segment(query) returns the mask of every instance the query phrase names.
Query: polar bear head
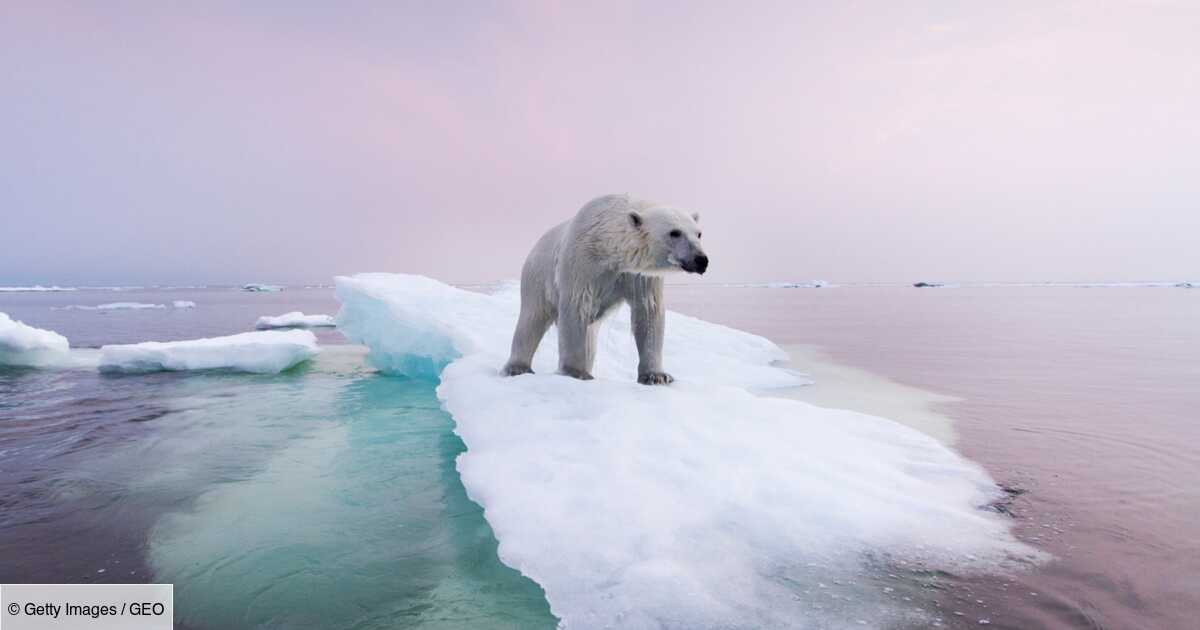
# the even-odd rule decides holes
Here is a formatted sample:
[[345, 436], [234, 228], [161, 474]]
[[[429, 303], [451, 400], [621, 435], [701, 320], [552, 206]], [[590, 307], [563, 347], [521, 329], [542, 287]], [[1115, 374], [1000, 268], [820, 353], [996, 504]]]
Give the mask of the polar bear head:
[[677, 271], [702, 274], [707, 270], [708, 258], [700, 242], [702, 233], [698, 223], [700, 214], [666, 206], [654, 206], [645, 209], [631, 210], [628, 215], [631, 225], [641, 236], [642, 251], [639, 259], [638, 272], [655, 275]]

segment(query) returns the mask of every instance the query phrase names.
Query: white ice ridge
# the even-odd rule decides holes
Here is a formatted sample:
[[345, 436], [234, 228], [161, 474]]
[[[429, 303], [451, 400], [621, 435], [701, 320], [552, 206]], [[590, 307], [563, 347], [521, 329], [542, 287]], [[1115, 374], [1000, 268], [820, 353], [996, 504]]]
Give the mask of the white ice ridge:
[[319, 351], [315, 336], [309, 330], [250, 332], [221, 337], [169, 342], [147, 342], [125, 345], [106, 345], [101, 348], [99, 370], [106, 372], [134, 372], [221, 369], [257, 373], [279, 373], [315, 356]]
[[332, 327], [336, 325], [332, 316], [322, 314], [306, 315], [302, 312], [295, 311], [276, 316], [263, 316], [257, 319], [255, 326], [258, 329], [291, 328]]
[[[337, 279], [338, 327], [348, 338], [368, 345], [372, 361], [383, 370], [420, 377], [441, 375], [438, 393], [468, 449], [456, 463], [469, 496], [482, 506], [499, 542], [500, 559], [540, 584], [563, 628], [761, 628], [885, 626], [896, 619], [922, 615], [912, 604], [882, 593], [886, 575], [918, 568], [960, 571], [999, 569], [1036, 559], [1037, 553], [1012, 539], [1005, 516], [982, 508], [1001, 494], [986, 472], [923, 434], [886, 419], [783, 399], [754, 396], [748, 389], [794, 385], [800, 377], [772, 365], [786, 355], [767, 339], [674, 313], [668, 315], [664, 366], [678, 379], [670, 387], [647, 387], [635, 383], [636, 356], [625, 308], [602, 330], [593, 382], [555, 375], [556, 339], [551, 330], [534, 361], [535, 376], [499, 377], [518, 310], [518, 295], [511, 289], [492, 295], [464, 291], [417, 275], [363, 274]], [[836, 599], [825, 586], [842, 588]]]
[[69, 343], [66, 337], [53, 331], [36, 328], [10, 318], [6, 313], [0, 312], [0, 366], [41, 366], [64, 363], [69, 355]]
[[196, 303], [194, 301], [182, 300], [174, 300], [172, 303], [173, 308], [179, 309], [194, 308], [196, 307]]

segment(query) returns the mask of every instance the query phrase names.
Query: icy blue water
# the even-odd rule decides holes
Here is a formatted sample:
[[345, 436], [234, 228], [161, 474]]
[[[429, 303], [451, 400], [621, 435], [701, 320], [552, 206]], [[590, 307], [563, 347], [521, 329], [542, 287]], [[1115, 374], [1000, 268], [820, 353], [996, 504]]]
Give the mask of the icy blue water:
[[[361, 348], [337, 344], [337, 333], [325, 333], [323, 355], [306, 366], [277, 376], [213, 373], [106, 376], [87, 371], [0, 370], [0, 505], [0, 557], [15, 560], [0, 570], [0, 581], [157, 581], [175, 583], [177, 621], [190, 628], [457, 628], [473, 626], [531, 628], [556, 626], [539, 586], [498, 561], [495, 539], [479, 508], [467, 498], [453, 464], [463, 447], [434, 394], [435, 381], [383, 376], [366, 366]], [[62, 294], [4, 299], [15, 317], [98, 344], [113, 340], [171, 339], [237, 332], [259, 315], [284, 311], [279, 295], [208, 291], [167, 296], [199, 303], [192, 311], [55, 311], [46, 303], [113, 301], [109, 295]], [[291, 292], [292, 300], [311, 312], [337, 312], [329, 291]], [[145, 295], [140, 300], [162, 302], [162, 296]]]

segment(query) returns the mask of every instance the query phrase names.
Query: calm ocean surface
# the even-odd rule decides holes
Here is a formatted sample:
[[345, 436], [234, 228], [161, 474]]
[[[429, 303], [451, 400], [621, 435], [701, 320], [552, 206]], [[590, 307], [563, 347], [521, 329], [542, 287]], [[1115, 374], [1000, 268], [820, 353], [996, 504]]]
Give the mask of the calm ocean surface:
[[[327, 350], [311, 364], [278, 376], [207, 373], [110, 376], [88, 371], [0, 369], [0, 582], [174, 582], [180, 627], [198, 628], [552, 628], [556, 624], [537, 585], [499, 562], [493, 533], [459, 483], [453, 459], [463, 448], [433, 392], [434, 383], [381, 376], [364, 366], [362, 351], [327, 329], [317, 333]], [[1021, 628], [1194, 628], [1200, 592], [1200, 290], [1168, 288], [866, 288], [780, 289], [669, 286], [671, 308], [767, 336], [779, 343], [819, 345], [835, 359], [914, 386], [959, 398], [940, 410], [955, 419], [959, 451], [984, 465], [1000, 483], [1016, 491], [1010, 509], [1020, 537], [1058, 558], [1035, 572], [1007, 578], [948, 578], [924, 598], [946, 612], [947, 626]], [[329, 288], [262, 293], [207, 289], [0, 293], [0, 310], [29, 324], [63, 333], [77, 346], [214, 336], [251, 330], [256, 317], [292, 311], [335, 314], [338, 306]], [[113, 302], [166, 303], [167, 309], [97, 311], [60, 308]], [[169, 309], [172, 300], [196, 301], [194, 309]]]

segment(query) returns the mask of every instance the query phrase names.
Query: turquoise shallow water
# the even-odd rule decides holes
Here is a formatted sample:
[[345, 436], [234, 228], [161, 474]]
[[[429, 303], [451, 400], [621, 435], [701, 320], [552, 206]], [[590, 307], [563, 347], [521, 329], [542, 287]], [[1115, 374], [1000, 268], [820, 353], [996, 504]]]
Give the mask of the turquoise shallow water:
[[5, 456], [0, 494], [8, 516], [0, 520], [0, 553], [22, 560], [0, 571], [0, 581], [151, 581], [175, 583], [177, 623], [184, 628], [553, 628], [556, 624], [539, 586], [498, 561], [497, 543], [478, 506], [468, 499], [455, 469], [455, 457], [465, 449], [435, 395], [436, 381], [383, 376], [367, 366], [363, 348], [327, 344], [318, 359], [279, 376], [207, 373], [106, 376], [87, 371], [0, 370], [0, 390], [6, 394], [0, 444]]
[[158, 579], [176, 584], [177, 619], [188, 626], [220, 628], [454, 628], [484, 625], [497, 628], [552, 628], [555, 624], [539, 587], [498, 561], [495, 539], [479, 508], [467, 498], [453, 465], [464, 445], [452, 432], [452, 421], [439, 407], [432, 382], [381, 376], [364, 368], [361, 354], [351, 347], [333, 348], [305, 370], [273, 378], [220, 377], [186, 382], [175, 401], [181, 408], [169, 418], [179, 428], [151, 444], [135, 447], [134, 459], [151, 464], [154, 471], [130, 485], [135, 492], [171, 491], [179, 485], [180, 468], [171, 464], [186, 459], [185, 474], [204, 488], [192, 502], [160, 517], [149, 538], [148, 561]]

